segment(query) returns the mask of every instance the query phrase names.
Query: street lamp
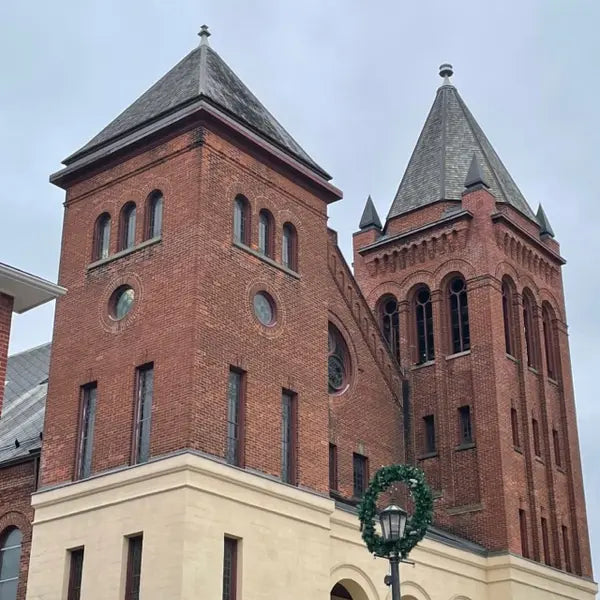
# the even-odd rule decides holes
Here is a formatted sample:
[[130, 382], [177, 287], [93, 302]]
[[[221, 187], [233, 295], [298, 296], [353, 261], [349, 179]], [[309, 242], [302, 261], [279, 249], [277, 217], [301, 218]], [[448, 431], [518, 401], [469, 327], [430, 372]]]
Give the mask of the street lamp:
[[[396, 505], [390, 505], [381, 511], [379, 515], [383, 538], [385, 542], [397, 542], [403, 537], [407, 518], [407, 511]], [[399, 565], [400, 559], [398, 552], [392, 552], [388, 558], [390, 563], [392, 595], [392, 600], [401, 600], [400, 593]]]

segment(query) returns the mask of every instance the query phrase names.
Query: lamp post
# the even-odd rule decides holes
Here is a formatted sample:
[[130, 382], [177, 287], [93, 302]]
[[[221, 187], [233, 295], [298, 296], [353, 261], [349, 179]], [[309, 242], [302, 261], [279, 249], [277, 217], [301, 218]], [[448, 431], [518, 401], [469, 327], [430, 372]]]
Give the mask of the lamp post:
[[[390, 505], [381, 511], [379, 517], [382, 530], [382, 535], [385, 542], [397, 542], [403, 537], [407, 518], [407, 511], [396, 505]], [[398, 552], [392, 552], [388, 558], [390, 563], [392, 595], [392, 600], [401, 600], [400, 591], [399, 565], [400, 559]], [[389, 584], [386, 577], [386, 583]]]

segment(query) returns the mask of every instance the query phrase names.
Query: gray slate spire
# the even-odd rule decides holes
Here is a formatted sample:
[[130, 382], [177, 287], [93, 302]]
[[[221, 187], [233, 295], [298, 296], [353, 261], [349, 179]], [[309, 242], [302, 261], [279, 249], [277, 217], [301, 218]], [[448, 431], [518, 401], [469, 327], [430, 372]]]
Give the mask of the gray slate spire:
[[547, 235], [554, 238], [555, 236], [554, 232], [545, 213], [540, 202], [536, 216], [537, 221], [540, 227], [540, 235]]
[[498, 202], [507, 202], [531, 220], [535, 220], [535, 215], [454, 86], [449, 79], [453, 72], [450, 65], [445, 64], [439, 69], [444, 82], [437, 91], [436, 97], [417, 142], [389, 212], [388, 219], [440, 200], [460, 200], [464, 190], [465, 178], [474, 153], [490, 191]]
[[372, 200], [370, 194], [367, 199], [366, 203], [359, 225], [360, 231], [372, 227], [374, 227], [380, 230], [382, 229], [382, 225], [376, 209]]
[[484, 175], [481, 169], [479, 162], [475, 153], [474, 152], [464, 184], [464, 185], [467, 190], [471, 190], [477, 187], [483, 187], [488, 188], [490, 187], [486, 180]]
[[201, 39], [200, 44], [99, 133], [80, 149], [63, 161], [67, 165], [105, 146], [169, 115], [175, 115], [180, 111], [188, 110], [202, 100], [209, 103], [230, 118], [244, 125], [288, 154], [292, 156], [323, 177], [330, 179], [329, 175], [313, 161], [310, 157], [259, 101], [208, 43], [209, 32], [208, 27], [204, 25], [198, 35]]

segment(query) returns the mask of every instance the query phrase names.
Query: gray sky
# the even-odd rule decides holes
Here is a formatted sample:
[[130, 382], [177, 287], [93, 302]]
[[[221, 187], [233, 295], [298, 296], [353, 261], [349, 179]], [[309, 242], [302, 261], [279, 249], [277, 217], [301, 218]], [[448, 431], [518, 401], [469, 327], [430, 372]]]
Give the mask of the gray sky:
[[[63, 192], [48, 183], [48, 175], [60, 167], [60, 161], [92, 137], [199, 42], [196, 33], [205, 21], [212, 30], [211, 44], [311, 156], [334, 176], [334, 183], [343, 190], [346, 198], [330, 209], [330, 225], [339, 231], [343, 251], [351, 261], [351, 234], [356, 228], [367, 193], [371, 195], [384, 218], [438, 87], [437, 67], [446, 60], [453, 64], [458, 89], [532, 207], [542, 202], [568, 262], [564, 276], [590, 528], [597, 557], [595, 572], [600, 574], [600, 517], [594, 509], [600, 505], [600, 468], [595, 461], [600, 410], [595, 392], [600, 318], [594, 311], [600, 292], [598, 273], [600, 207], [597, 182], [600, 139], [598, 116], [600, 37], [600, 2], [571, 0], [416, 2], [339, 0], [270, 1], [112, 0], [59, 0], [55, 2], [0, 2], [0, 145], [1, 214], [0, 260], [56, 282], [60, 246]], [[14, 319], [10, 351], [14, 352], [50, 340], [53, 307], [43, 307]]]

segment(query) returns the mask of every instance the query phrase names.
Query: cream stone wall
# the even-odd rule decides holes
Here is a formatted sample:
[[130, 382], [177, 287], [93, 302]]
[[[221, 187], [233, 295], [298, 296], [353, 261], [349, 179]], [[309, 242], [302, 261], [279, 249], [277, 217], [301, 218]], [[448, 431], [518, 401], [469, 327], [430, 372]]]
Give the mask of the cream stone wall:
[[[85, 600], [123, 599], [127, 536], [143, 532], [141, 595], [142, 600], [190, 600], [200, 598], [221, 599], [223, 539], [226, 534], [240, 539], [238, 567], [238, 600], [279, 600], [283, 598], [329, 600], [331, 588], [340, 581], [356, 600], [389, 600], [391, 591], [382, 583], [388, 567], [387, 561], [371, 557], [361, 540], [356, 516], [337, 508], [330, 499], [188, 452], [33, 495], [35, 514], [27, 600], [65, 600], [69, 549], [85, 546], [82, 595]], [[410, 554], [415, 565], [401, 565], [402, 596], [404, 600], [511, 600], [565, 599], [590, 600], [595, 597], [596, 584], [508, 554], [484, 557], [426, 538]]]

